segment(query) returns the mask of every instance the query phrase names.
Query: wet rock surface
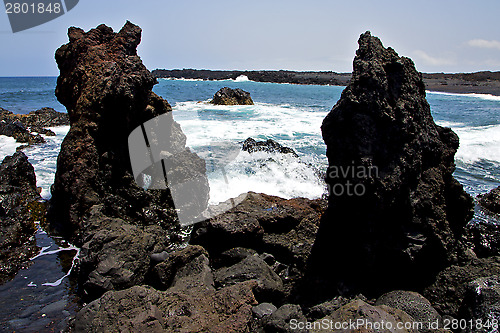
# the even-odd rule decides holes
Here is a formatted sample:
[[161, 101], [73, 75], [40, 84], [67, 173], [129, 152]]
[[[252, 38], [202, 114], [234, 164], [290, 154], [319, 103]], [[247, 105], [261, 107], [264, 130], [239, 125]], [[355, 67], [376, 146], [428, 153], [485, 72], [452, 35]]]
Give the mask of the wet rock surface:
[[498, 275], [488, 277], [480, 278], [469, 283], [466, 286], [464, 301], [461, 308], [461, 317], [473, 323], [480, 323], [483, 325], [471, 325], [463, 331], [469, 333], [476, 332], [480, 333], [487, 332], [493, 332], [498, 329], [498, 321], [500, 314], [500, 276]]
[[[332, 286], [332, 293], [370, 292], [377, 293], [400, 287], [415, 288], [430, 282], [438, 271], [459, 259], [465, 251], [459, 240], [466, 224], [472, 217], [472, 200], [452, 174], [455, 169], [454, 156], [458, 147], [458, 137], [451, 129], [438, 126], [433, 121], [425, 95], [425, 85], [410, 58], [400, 57], [393, 49], [384, 47], [379, 39], [366, 32], [359, 39], [351, 82], [343, 92], [341, 98], [323, 121], [322, 132], [326, 144], [329, 164], [326, 180], [329, 186], [329, 207], [321, 222], [310, 267], [318, 283]], [[326, 268], [323, 263], [324, 253], [330, 253], [332, 262]], [[339, 273], [335, 267], [343, 267]]]
[[496, 188], [485, 194], [479, 196], [479, 204], [490, 212], [494, 214], [499, 214], [500, 216], [500, 186]]
[[298, 158], [297, 154], [292, 148], [286, 147], [271, 139], [264, 141], [257, 141], [252, 138], [247, 138], [243, 143], [242, 150], [251, 153], [262, 151], [272, 153], [290, 154]]
[[500, 257], [496, 256], [487, 258], [475, 259], [461, 265], [454, 265], [446, 268], [438, 274], [434, 283], [425, 289], [423, 294], [431, 303], [436, 310], [443, 315], [448, 315], [456, 318], [460, 318], [460, 311], [466, 292], [468, 284], [477, 279], [494, 275], [500, 275]]
[[253, 101], [251, 98], [250, 93], [238, 88], [234, 89], [226, 87], [224, 87], [217, 91], [210, 102], [211, 104], [220, 105], [254, 105]]
[[52, 136], [55, 135], [54, 132], [46, 128], [56, 126], [69, 125], [68, 114], [58, 112], [51, 108], [44, 108], [31, 112], [27, 115], [15, 114], [10, 111], [0, 108], [0, 135], [6, 135], [14, 138], [17, 142], [31, 144], [36, 144], [45, 143], [44, 139], [40, 134]]
[[35, 243], [34, 236], [36, 229], [34, 223], [37, 219], [34, 215], [36, 210], [40, 203], [41, 198], [37, 189], [35, 175], [33, 167], [29, 162], [25, 154], [17, 151], [14, 155], [6, 157], [0, 166], [0, 285], [10, 278], [20, 269], [29, 265], [29, 260], [38, 250]]

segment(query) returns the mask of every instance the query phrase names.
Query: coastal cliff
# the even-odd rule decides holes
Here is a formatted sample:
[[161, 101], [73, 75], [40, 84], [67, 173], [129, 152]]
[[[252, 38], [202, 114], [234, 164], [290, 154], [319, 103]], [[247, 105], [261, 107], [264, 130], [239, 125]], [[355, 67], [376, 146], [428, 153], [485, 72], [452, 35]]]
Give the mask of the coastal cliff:
[[[158, 78], [189, 79], [216, 80], [234, 80], [240, 76], [244, 75], [250, 80], [258, 82], [288, 83], [293, 84], [331, 85], [340, 86], [348, 86], [352, 73], [338, 73], [330, 71], [309, 71], [305, 72], [278, 70], [280, 71], [235, 71], [213, 70], [189, 69], [175, 69], [171, 70], [161, 69], [152, 70], [153, 75]], [[500, 72], [482, 71], [484, 72], [466, 73], [423, 73], [423, 79], [427, 90], [452, 93], [474, 93], [489, 94], [500, 96]]]

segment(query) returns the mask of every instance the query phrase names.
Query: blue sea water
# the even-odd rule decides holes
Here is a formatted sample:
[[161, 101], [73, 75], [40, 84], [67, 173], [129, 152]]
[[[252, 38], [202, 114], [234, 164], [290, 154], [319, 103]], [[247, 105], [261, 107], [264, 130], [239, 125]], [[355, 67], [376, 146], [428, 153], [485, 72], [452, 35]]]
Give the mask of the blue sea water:
[[[325, 189], [320, 176], [326, 165], [326, 148], [321, 137], [320, 127], [322, 120], [340, 97], [343, 87], [333, 86], [298, 85], [253, 82], [244, 79], [213, 81], [159, 79], [154, 91], [169, 101], [173, 108], [175, 120], [180, 123], [187, 138], [187, 143], [193, 150], [202, 154], [206, 147], [229, 141], [238, 144], [250, 136], [258, 140], [273, 139], [296, 150], [301, 159], [295, 159], [289, 156], [239, 153], [237, 159], [225, 167], [226, 180], [220, 171], [209, 175], [211, 190], [211, 203], [216, 203], [250, 190], [288, 197], [302, 196], [312, 198], [321, 196]], [[499, 185], [500, 181], [500, 97], [480, 94], [455, 94], [427, 92], [427, 97], [435, 120], [438, 124], [450, 127], [460, 136], [460, 147], [456, 156], [457, 170], [455, 175], [472, 195], [483, 193]], [[25, 113], [47, 106], [63, 112], [65, 108], [56, 100], [54, 93], [56, 77], [22, 77], [18, 78], [0, 78], [0, 106], [16, 113]], [[30, 148], [25, 151], [34, 164], [45, 198], [50, 197], [49, 187], [52, 183], [58, 147], [68, 128], [59, 128], [57, 138], [48, 138], [49, 145]], [[255, 106], [214, 106], [207, 103], [216, 91], [225, 86], [243, 89], [250, 92]], [[4, 137], [0, 141], [0, 158], [14, 151], [17, 145], [12, 139]]]
[[[243, 79], [218, 81], [176, 80], [160, 79], [153, 91], [169, 101], [173, 108], [174, 118], [181, 126], [187, 137], [187, 145], [202, 156], [209, 147], [225, 147], [227, 142], [237, 145], [249, 137], [259, 140], [272, 139], [297, 151], [299, 158], [288, 155], [241, 152], [221, 170], [216, 170], [208, 174], [210, 185], [210, 203], [215, 204], [248, 191], [262, 192], [287, 198], [298, 197], [319, 198], [326, 192], [322, 176], [327, 164], [326, 149], [321, 136], [320, 127], [323, 119], [340, 97], [343, 87], [262, 83], [248, 81]], [[465, 95], [427, 92], [427, 97], [435, 121], [440, 125], [451, 127], [460, 137], [460, 147], [456, 155], [457, 168], [455, 176], [474, 197], [500, 185], [500, 97], [487, 95], [471, 94]], [[0, 287], [0, 299], [7, 299], [12, 302], [29, 299], [26, 304], [13, 307], [0, 306], [0, 329], [24, 331], [30, 331], [30, 327], [48, 327], [74, 313], [74, 303], [69, 282], [61, 279], [69, 269], [50, 269], [51, 274], [43, 273], [42, 264], [37, 264], [37, 258], [33, 269], [21, 271], [13, 280]], [[65, 109], [54, 97], [56, 78], [50, 77], [37, 78], [0, 78], [0, 107], [18, 113], [24, 114], [43, 107], [50, 107], [65, 113]], [[53, 182], [60, 145], [69, 127], [52, 128], [58, 134], [54, 137], [46, 137], [47, 144], [30, 147], [24, 150], [35, 168], [38, 186], [42, 187], [42, 196], [50, 199], [50, 186]], [[243, 89], [250, 92], [255, 106], [215, 106], [207, 103], [216, 91], [225, 86]], [[0, 136], [0, 160], [14, 152], [18, 144], [11, 138]], [[475, 220], [498, 222], [476, 208]], [[55, 249], [62, 248], [40, 232], [36, 235], [40, 242], [47, 242]], [[63, 312], [48, 313], [47, 308], [51, 303], [53, 308], [64, 308]], [[58, 298], [49, 298], [55, 294], [65, 298], [62, 304]]]

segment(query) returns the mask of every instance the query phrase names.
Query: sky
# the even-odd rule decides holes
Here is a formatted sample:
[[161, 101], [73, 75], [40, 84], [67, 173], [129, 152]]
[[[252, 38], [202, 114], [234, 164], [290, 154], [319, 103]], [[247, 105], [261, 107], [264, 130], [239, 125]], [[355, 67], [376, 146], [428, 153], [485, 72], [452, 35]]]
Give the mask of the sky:
[[168, 69], [181, 68], [243, 70], [302, 70], [350, 72], [360, 34], [368, 30], [381, 39], [384, 45], [393, 47], [399, 54], [412, 58], [418, 70], [424, 72], [471, 72], [483, 70], [500, 71], [500, 0], [376, 0], [285, 0], [227, 0], [144, 0], [140, 1], [80, 0], [76, 7], [62, 16], [44, 24], [22, 32], [12, 33], [7, 15], [4, 10], [0, 14], [0, 76], [58, 76], [58, 69], [54, 59], [55, 49], [68, 42], [66, 29], [71, 26], [81, 27], [86, 31], [104, 22], [117, 32], [128, 19], [143, 29], [142, 42], [137, 51], [148, 69], [164, 68]]

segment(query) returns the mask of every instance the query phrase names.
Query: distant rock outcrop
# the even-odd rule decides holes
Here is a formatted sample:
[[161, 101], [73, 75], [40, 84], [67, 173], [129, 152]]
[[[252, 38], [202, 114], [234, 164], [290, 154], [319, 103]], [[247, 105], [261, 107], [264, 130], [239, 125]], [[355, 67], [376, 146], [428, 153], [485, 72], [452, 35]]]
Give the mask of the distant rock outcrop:
[[25, 154], [21, 152], [16, 152], [13, 156], [9, 156], [5, 158], [0, 166], [0, 285], [10, 277], [14, 275], [17, 270], [29, 264], [30, 257], [36, 253], [37, 249], [33, 236], [36, 230], [34, 222], [37, 219], [35, 215], [38, 202], [41, 198], [37, 189], [35, 175], [33, 167], [29, 162]]
[[17, 142], [21, 143], [34, 144], [45, 143], [45, 141], [41, 135], [37, 134], [32, 134], [28, 129], [25, 124], [20, 121], [18, 117], [11, 112], [0, 107], [0, 135], [8, 136], [14, 138]]
[[0, 135], [10, 136], [16, 139], [17, 142], [32, 144], [45, 143], [44, 139], [40, 134], [52, 136], [56, 134], [45, 127], [69, 125], [68, 115], [65, 113], [58, 112], [51, 108], [44, 108], [34, 111], [33, 111], [26, 115], [20, 114], [15, 114], [10, 111], [0, 108]]
[[[208, 183], [205, 173], [205, 162], [185, 146], [186, 138], [178, 124], [174, 122], [169, 103], [151, 91], [157, 81], [143, 64], [136, 50], [141, 38], [141, 29], [128, 21], [117, 34], [105, 24], [86, 32], [74, 26], [68, 29], [69, 42], [57, 50], [56, 59], [60, 72], [57, 82], [56, 97], [67, 108], [71, 127], [62, 144], [58, 160], [49, 213], [50, 225], [82, 248], [80, 259], [79, 282], [87, 299], [95, 299], [108, 290], [122, 289], [143, 283], [150, 269], [150, 255], [162, 252], [183, 241], [171, 189], [171, 178], [166, 188], [166, 174], [172, 169], [182, 175], [182, 180], [191, 183], [195, 195], [188, 194], [193, 204], [202, 211], [208, 202]], [[145, 124], [158, 124], [156, 132], [149, 128], [148, 137], [140, 135], [144, 143], [135, 153], [139, 154], [146, 169], [135, 177], [129, 152], [129, 134], [138, 128], [145, 132]], [[156, 187], [157, 183], [163, 183], [163, 189]], [[158, 156], [151, 155], [154, 148]]]
[[462, 257], [464, 252], [459, 240], [466, 224], [472, 217], [472, 200], [453, 176], [455, 168], [454, 159], [459, 143], [457, 135], [450, 129], [435, 125], [425, 95], [425, 84], [410, 58], [400, 57], [392, 48], [384, 48], [379, 39], [367, 32], [361, 35], [353, 66], [354, 70], [351, 82], [343, 92], [341, 98], [323, 121], [322, 132], [326, 144], [329, 164], [326, 181], [329, 187], [329, 207], [321, 222], [310, 268], [316, 279], [323, 282], [321, 286], [332, 285], [335, 293], [364, 292], [371, 293], [418, 286], [428, 283], [437, 272]]
[[290, 154], [298, 158], [297, 154], [292, 148], [286, 147], [271, 139], [264, 141], [257, 141], [252, 138], [247, 138], [243, 143], [242, 150], [251, 153], [259, 151], [263, 151], [273, 153]]
[[220, 105], [254, 105], [252, 98], [250, 97], [250, 93], [238, 88], [239, 89], [233, 89], [226, 87], [219, 89], [215, 94], [213, 98], [210, 102], [211, 104]]
[[26, 115], [17, 115], [20, 121], [24, 123], [27, 127], [36, 127], [41, 128], [60, 126], [65, 126], [70, 124], [68, 114], [56, 111], [52, 108], [45, 107], [35, 111], [32, 111]]

